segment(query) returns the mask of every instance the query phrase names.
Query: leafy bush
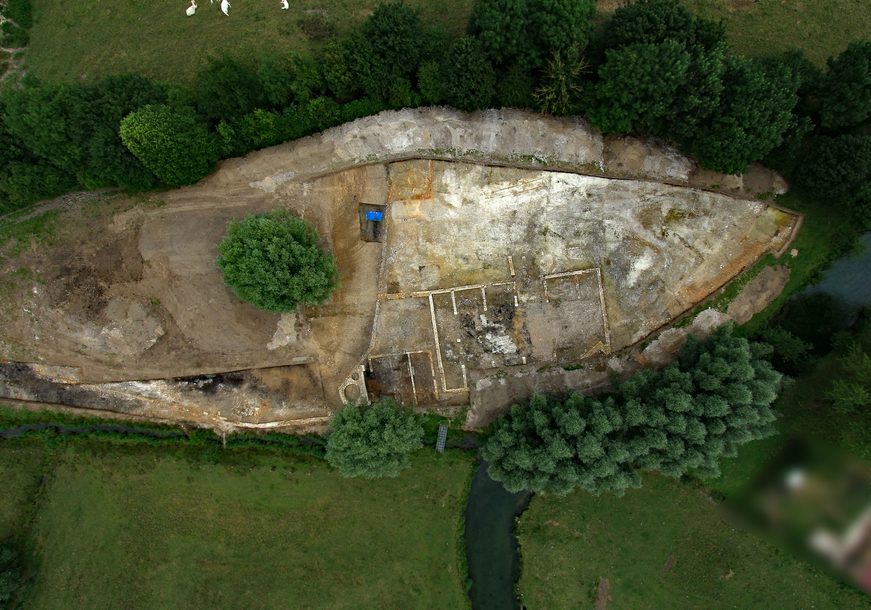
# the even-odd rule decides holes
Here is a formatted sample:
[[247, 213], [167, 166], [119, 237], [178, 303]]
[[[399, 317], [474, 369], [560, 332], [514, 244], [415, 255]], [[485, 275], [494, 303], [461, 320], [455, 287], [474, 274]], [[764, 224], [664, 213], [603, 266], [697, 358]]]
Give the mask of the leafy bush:
[[853, 344], [839, 361], [841, 375], [833, 381], [832, 387], [827, 391], [827, 398], [832, 401], [834, 410], [842, 415], [861, 416], [864, 420], [868, 420], [868, 413], [871, 408], [871, 356], [865, 353], [858, 344]]
[[606, 63], [599, 68], [599, 81], [595, 89], [595, 105], [588, 111], [594, 126], [606, 132], [629, 132], [634, 128], [651, 132], [660, 137], [674, 139], [678, 136], [692, 134], [701, 120], [712, 113], [717, 106], [723, 86], [722, 81], [724, 51], [721, 46], [708, 53], [699, 47], [687, 48], [686, 44], [672, 39], [656, 44], [635, 44], [608, 51]]
[[444, 96], [441, 85], [441, 72], [439, 62], [431, 61], [423, 64], [420, 68], [417, 75], [418, 88], [421, 94], [424, 103], [431, 105], [436, 105], [440, 103], [444, 100]]
[[495, 94], [496, 77], [492, 65], [485, 54], [480, 42], [476, 38], [464, 37], [457, 41], [450, 49], [441, 70], [440, 90], [448, 104], [462, 110], [471, 111], [486, 108], [491, 102]]
[[364, 97], [360, 99], [352, 101], [340, 107], [340, 114], [342, 122], [348, 122], [363, 117], [377, 114], [388, 109], [387, 104], [371, 98]]
[[[341, 58], [348, 63], [361, 89], [369, 96], [384, 101], [389, 100], [391, 87], [398, 78], [411, 79], [416, 73], [425, 55], [425, 49], [422, 43], [425, 37], [425, 30], [416, 11], [397, 2], [379, 5], [356, 33], [343, 41], [344, 48], [341, 53], [334, 53], [334, 57]], [[336, 85], [343, 79], [334, 77]]]
[[293, 67], [287, 59], [269, 55], [261, 59], [257, 73], [257, 77], [270, 105], [277, 108], [286, 106], [294, 99], [293, 83], [294, 79], [294, 72]]
[[0, 213], [7, 213], [21, 208], [38, 201], [58, 196], [75, 188], [77, 183], [76, 177], [44, 161], [32, 160], [28, 162], [14, 161], [0, 169]]
[[507, 65], [516, 64], [527, 71], [545, 67], [547, 60], [553, 52], [586, 47], [592, 28], [591, 20], [595, 14], [595, 2], [588, 0], [475, 0], [469, 29], [481, 41], [484, 50], [495, 62]]
[[219, 58], [209, 58], [207, 66], [198, 72], [196, 88], [198, 99], [197, 107], [200, 113], [212, 121], [234, 118], [250, 113], [256, 108], [263, 108], [267, 106], [267, 95], [253, 67], [229, 56], [225, 55]]
[[421, 446], [423, 428], [416, 415], [404, 413], [394, 401], [388, 398], [383, 398], [373, 404], [366, 406], [348, 405], [331, 418], [327, 441], [326, 459], [342, 476], [351, 477], [361, 476], [365, 478], [396, 477], [402, 469], [410, 467], [409, 453]]
[[734, 455], [738, 445], [776, 433], [771, 423], [777, 417], [770, 407], [780, 388], [782, 376], [765, 360], [766, 346], [730, 336], [731, 327], [725, 324], [704, 343], [690, 336], [677, 361], [660, 372], [645, 369], [622, 385], [616, 395], [593, 398], [571, 393], [563, 401], [551, 396], [535, 395], [526, 406], [517, 405], [494, 422], [494, 433], [481, 453], [490, 462], [489, 475], [513, 492], [525, 489], [565, 494], [578, 487], [597, 494], [607, 491], [621, 495], [626, 488], [641, 486], [637, 469], [654, 470], [676, 477], [692, 471], [701, 476], [718, 476], [718, 457]]
[[577, 109], [577, 103], [583, 90], [582, 79], [581, 75], [587, 72], [587, 63], [581, 56], [579, 50], [573, 49], [564, 54], [559, 51], [554, 52], [554, 56], [548, 63], [547, 69], [544, 73], [541, 84], [534, 94], [534, 98], [544, 113], [559, 115], [566, 115]]
[[836, 138], [820, 137], [813, 141], [813, 151], [798, 172], [799, 184], [817, 196], [834, 199], [856, 191], [865, 182], [871, 179], [871, 135], [845, 135]]
[[517, 65], [511, 65], [497, 79], [497, 99], [499, 103], [507, 107], [522, 108], [533, 108], [536, 104], [535, 96], [536, 84], [531, 72]]
[[31, 0], [6, 0], [5, 5], [5, 9], [2, 11], [4, 15], [13, 21], [20, 27], [26, 29], [30, 29], [33, 25]]
[[22, 570], [19, 555], [9, 547], [4, 546], [0, 546], [0, 605], [4, 604], [10, 600], [18, 591], [22, 583]]
[[871, 117], [871, 41], [851, 42], [837, 58], [831, 58], [827, 61], [829, 69], [822, 80], [818, 95], [820, 118], [823, 127], [838, 129], [848, 128], [859, 125]]
[[29, 36], [28, 32], [9, 21], [4, 21], [0, 27], [0, 32], [2, 32], [2, 38], [0, 38], [0, 46], [11, 48], [26, 47], [29, 43]]
[[177, 111], [165, 105], [146, 105], [145, 107], [130, 114], [121, 122], [120, 135], [125, 146], [150, 170], [161, 180], [167, 184], [178, 186], [193, 184], [213, 170], [218, 157], [215, 141], [207, 127], [191, 114]]
[[691, 132], [676, 135], [690, 153], [694, 154], [703, 167], [728, 174], [741, 174], [746, 170], [746, 166], [762, 158], [783, 142], [783, 135], [794, 122], [792, 111], [798, 100], [796, 93], [800, 82], [799, 78], [783, 66], [766, 67], [756, 61], [740, 56], [733, 56], [728, 59], [722, 81], [723, 87], [719, 105]]
[[299, 304], [312, 305], [321, 304], [327, 299], [338, 284], [338, 271], [333, 254], [318, 247], [318, 235], [308, 222], [290, 215], [286, 210], [279, 208], [268, 214], [250, 215], [240, 221], [231, 221], [228, 225], [227, 234], [219, 246], [220, 254], [215, 263], [222, 270], [224, 283], [240, 298], [263, 310], [277, 313], [292, 312]]
[[604, 49], [612, 49], [635, 44], [649, 44], [658, 45], [669, 39], [682, 43], [688, 48], [697, 46], [709, 52], [725, 41], [725, 25], [696, 17], [689, 11], [678, 4], [678, 0], [638, 0], [617, 8], [611, 18], [606, 22], [597, 38], [597, 45]]

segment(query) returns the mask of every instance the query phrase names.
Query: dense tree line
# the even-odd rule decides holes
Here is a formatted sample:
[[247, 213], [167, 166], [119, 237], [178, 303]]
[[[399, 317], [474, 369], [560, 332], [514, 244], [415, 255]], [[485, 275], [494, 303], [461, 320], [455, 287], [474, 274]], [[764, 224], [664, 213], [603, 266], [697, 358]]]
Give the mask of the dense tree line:
[[[157, 186], [192, 184], [213, 169], [215, 161], [307, 135], [384, 109], [446, 104], [468, 111], [504, 105], [560, 114], [587, 114], [602, 131], [648, 134], [675, 142], [707, 168], [740, 174], [748, 164], [761, 159], [794, 177], [801, 187], [855, 211], [858, 218], [871, 208], [871, 190], [867, 168], [867, 128], [871, 115], [871, 42], [854, 42], [821, 72], [798, 52], [758, 60], [728, 54], [723, 24], [697, 18], [674, 0], [638, 0], [622, 7], [596, 25], [593, 0], [475, 0], [465, 36], [456, 39], [437, 28], [424, 26], [415, 10], [396, 2], [380, 5], [360, 27], [345, 38], [332, 38], [314, 55], [282, 54], [247, 62], [224, 56], [210, 59], [191, 87], [155, 82], [133, 75], [113, 76], [96, 83], [49, 84], [26, 78], [22, 88], [7, 87], [0, 100], [0, 212], [75, 188], [124, 187], [139, 190]], [[27, 0], [10, 0], [8, 9], [21, 13], [18, 25], [29, 26]]]
[[640, 470], [657, 470], [675, 478], [691, 472], [703, 477], [718, 477], [718, 459], [722, 456], [734, 456], [739, 445], [774, 434], [775, 412], [770, 408], [781, 386], [782, 378], [766, 358], [771, 349], [766, 345], [731, 336], [731, 326], [725, 324], [704, 342], [690, 336], [677, 361], [658, 371], [648, 369], [636, 374], [618, 388], [618, 392], [594, 398], [571, 392], [563, 399], [550, 395], [534, 395], [526, 405], [516, 405], [494, 423], [494, 433], [481, 453], [490, 463], [489, 474], [512, 492], [524, 489], [565, 494], [578, 487], [597, 494], [604, 492], [622, 494], [627, 488], [641, 486]]

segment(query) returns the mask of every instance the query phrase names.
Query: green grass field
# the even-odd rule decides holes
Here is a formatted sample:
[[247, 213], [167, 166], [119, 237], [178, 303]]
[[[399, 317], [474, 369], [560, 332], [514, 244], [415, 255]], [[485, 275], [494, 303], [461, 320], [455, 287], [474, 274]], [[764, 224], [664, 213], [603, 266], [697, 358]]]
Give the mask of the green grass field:
[[0, 543], [7, 541], [22, 543], [27, 529], [31, 509], [43, 475], [47, 473], [44, 466], [47, 455], [46, 451], [40, 446], [6, 443], [0, 440], [0, 481], [2, 481], [2, 493], [0, 493]]
[[[307, 39], [297, 25], [301, 18], [321, 13], [334, 23], [339, 34], [344, 34], [363, 21], [378, 4], [378, 0], [290, 0], [290, 10], [280, 10], [279, 0], [231, 0], [230, 17], [220, 12], [218, 0], [211, 4], [205, 0], [199, 0], [195, 16], [187, 17], [184, 12], [189, 3], [183, 0], [126, 0], [122, 2], [110, 2], [106, 0], [81, 0], [75, 3], [56, 0], [33, 0], [35, 24], [32, 30], [26, 65], [30, 73], [49, 81], [96, 80], [106, 75], [133, 72], [152, 78], [177, 82], [190, 82], [197, 71], [205, 65], [208, 56], [224, 53], [243, 58], [258, 58], [268, 53], [303, 52], [316, 49], [324, 43]], [[440, 26], [457, 35], [463, 33], [471, 8], [472, 0], [450, 0], [434, 3], [417, 0], [406, 0], [405, 4], [418, 9], [425, 24]]]
[[755, 57], [778, 53], [794, 48], [802, 49], [809, 59], [822, 67], [828, 57], [839, 53], [852, 41], [871, 36], [871, 0], [749, 0], [680, 0], [684, 6], [701, 16], [713, 20], [724, 20], [727, 28], [728, 41], [733, 52]]
[[[396, 479], [372, 481], [341, 478], [319, 460], [287, 460], [251, 451], [227, 451], [218, 464], [167, 456], [168, 451], [143, 444], [116, 446], [91, 441], [70, 443], [53, 450], [40, 443], [17, 441], [0, 444], [0, 475], [5, 483], [0, 506], [0, 533], [23, 527], [30, 505], [38, 507], [27, 545], [38, 552], [37, 581], [27, 607], [41, 610], [79, 608], [170, 609], [219, 608], [238, 609], [465, 608], [468, 602], [458, 570], [457, 544], [466, 488], [475, 464], [472, 455], [452, 451], [441, 456], [427, 448], [414, 455], [414, 468]], [[36, 503], [33, 496], [45, 471], [51, 474]]]
[[642, 489], [628, 491], [624, 498], [598, 497], [579, 491], [566, 497], [536, 496], [522, 517], [519, 532], [523, 564], [519, 588], [527, 610], [547, 610], [594, 607], [600, 578], [608, 578], [610, 588], [607, 608], [620, 610], [741, 609], [792, 610], [818, 608], [868, 608], [868, 597], [819, 572], [753, 536], [736, 529], [718, 516], [714, 502], [699, 488], [657, 475], [646, 475]]

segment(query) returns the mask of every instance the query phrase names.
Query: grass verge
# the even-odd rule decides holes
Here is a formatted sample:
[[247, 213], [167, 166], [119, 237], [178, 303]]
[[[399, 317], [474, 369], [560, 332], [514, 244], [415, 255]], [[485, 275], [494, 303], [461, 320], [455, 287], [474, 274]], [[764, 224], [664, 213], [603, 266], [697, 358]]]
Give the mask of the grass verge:
[[755, 57], [783, 52], [793, 48], [801, 49], [813, 62], [822, 67], [829, 56], [836, 55], [846, 48], [849, 42], [867, 37], [871, 27], [871, 0], [791, 0], [787, 1], [765, 0], [681, 0], [682, 5], [704, 18], [725, 21], [728, 43], [734, 53]]
[[396, 479], [372, 481], [341, 478], [319, 460], [301, 458], [296, 460], [238, 450], [216, 464], [169, 457], [150, 446], [107, 447], [95, 441], [67, 444], [54, 453], [24, 441], [8, 441], [2, 444], [0, 472], [15, 471], [22, 490], [9, 505], [24, 506], [33, 480], [46, 470], [17, 460], [17, 450], [29, 447], [53, 463], [47, 490], [30, 538], [39, 555], [38, 581], [29, 601], [33, 608], [278, 608], [290, 605], [299, 608], [465, 608], [467, 602], [457, 565], [457, 539], [467, 481], [476, 461], [464, 451], [440, 454], [424, 449], [413, 456], [414, 468]]
[[561, 608], [593, 608], [602, 578], [609, 579], [608, 606], [625, 610], [696, 610], [700, 608], [764, 608], [771, 610], [806, 608], [867, 608], [867, 597], [747, 533], [737, 530], [718, 516], [715, 504], [703, 488], [655, 474], [646, 474], [642, 489], [629, 490], [624, 498], [598, 497], [580, 491], [563, 498], [536, 495], [521, 519], [519, 534], [524, 568], [519, 585], [523, 604], [530, 610]]

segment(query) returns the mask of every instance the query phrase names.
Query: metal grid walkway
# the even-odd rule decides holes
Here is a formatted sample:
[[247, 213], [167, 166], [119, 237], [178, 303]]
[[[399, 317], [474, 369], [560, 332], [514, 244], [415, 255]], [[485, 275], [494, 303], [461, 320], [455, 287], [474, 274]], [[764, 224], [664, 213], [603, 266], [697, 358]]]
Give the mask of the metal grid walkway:
[[439, 426], [438, 436], [436, 446], [436, 452], [443, 453], [445, 449], [446, 440], [448, 429], [448, 425], [442, 423]]

